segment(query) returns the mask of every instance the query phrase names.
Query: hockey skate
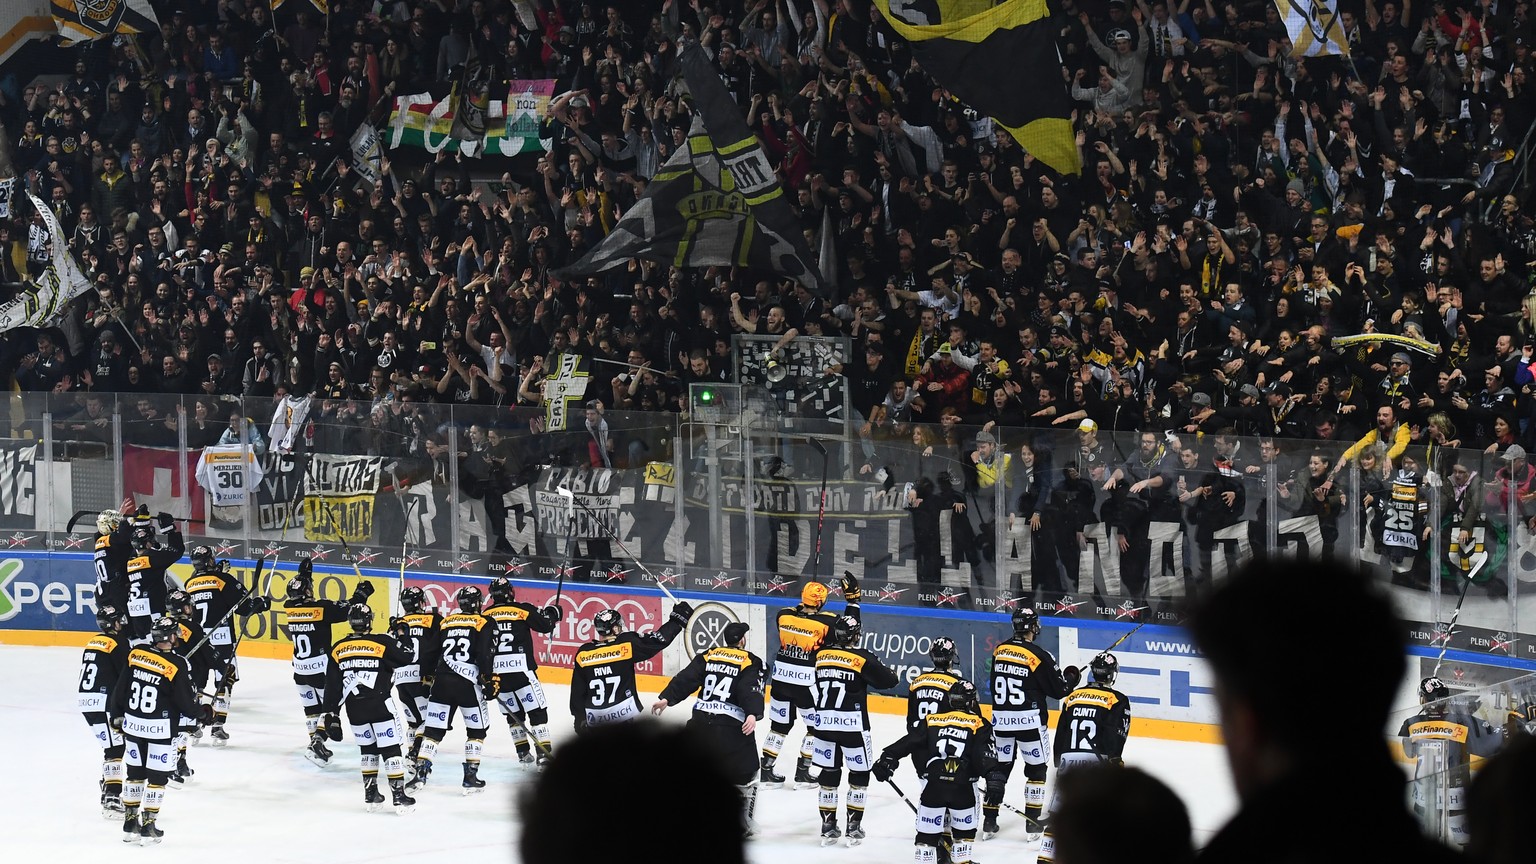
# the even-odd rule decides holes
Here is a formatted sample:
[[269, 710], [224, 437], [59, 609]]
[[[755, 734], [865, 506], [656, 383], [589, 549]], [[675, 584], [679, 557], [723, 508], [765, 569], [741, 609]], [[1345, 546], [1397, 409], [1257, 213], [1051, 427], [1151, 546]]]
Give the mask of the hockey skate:
[[548, 750], [542, 748], [538, 748], [535, 756], [536, 770], [542, 772], [549, 764], [552, 758]]
[[845, 835], [847, 846], [852, 847], [860, 845], [866, 837], [866, 833], [862, 830], [862, 812], [849, 812], [847, 819], [847, 828]]
[[465, 762], [463, 766], [463, 778], [462, 782], [463, 794], [467, 795], [477, 793], [483, 790], [486, 785], [485, 781], [478, 777], [478, 763]]
[[535, 764], [536, 760], [534, 755], [531, 749], [524, 749], [517, 752], [519, 764], [526, 766]]
[[430, 760], [417, 758], [414, 763], [415, 767], [415, 776], [406, 786], [407, 791], [413, 791], [425, 785], [431, 773], [432, 768], [432, 764]]
[[1042, 839], [1044, 831], [1047, 830], [1047, 824], [1044, 818], [1038, 820], [1034, 819], [1029, 819], [1027, 830], [1025, 836], [1026, 842], [1030, 844], [1036, 844]]
[[195, 772], [188, 764], [185, 754], [181, 754], [178, 758], [177, 765], [175, 770], [170, 777], [170, 782], [179, 787], [184, 786], [191, 779]]
[[122, 831], [124, 843], [139, 843], [140, 837], [139, 807], [135, 806], [125, 809]]
[[404, 782], [392, 783], [392, 805], [397, 815], [404, 815], [412, 811], [416, 803], [415, 799], [409, 796], [406, 791]]
[[378, 787], [377, 779], [371, 778], [365, 781], [365, 807], [368, 813], [376, 812], [381, 804], [385, 803], [385, 798], [380, 791]]
[[835, 813], [827, 813], [822, 816], [821, 837], [821, 843], [823, 847], [834, 845], [843, 834], [838, 827]]
[[812, 767], [810, 759], [802, 756], [798, 761], [794, 779], [795, 789], [807, 789], [816, 788], [820, 785], [818, 779], [811, 774]]
[[188, 733], [189, 743], [194, 745], [200, 742], [203, 738], [204, 732], [201, 724], [200, 724], [190, 729], [192, 730]]
[[216, 747], [221, 747], [226, 746], [229, 740], [229, 735], [222, 724], [211, 726], [210, 731], [211, 746]]
[[785, 778], [774, 771], [776, 757], [765, 755], [761, 756], [759, 781], [759, 785], [766, 788], [782, 788], [785, 782]]
[[983, 824], [980, 837], [983, 841], [992, 839], [1000, 833], [1000, 828], [996, 812], [987, 812], [984, 817]]
[[140, 839], [141, 845], [154, 845], [159, 844], [162, 840], [164, 833], [157, 825], [154, 818], [146, 816], [140, 829]]
[[317, 766], [324, 767], [329, 761], [333, 754], [324, 744], [323, 734], [317, 731], [311, 737], [309, 746], [304, 750], [304, 756]]

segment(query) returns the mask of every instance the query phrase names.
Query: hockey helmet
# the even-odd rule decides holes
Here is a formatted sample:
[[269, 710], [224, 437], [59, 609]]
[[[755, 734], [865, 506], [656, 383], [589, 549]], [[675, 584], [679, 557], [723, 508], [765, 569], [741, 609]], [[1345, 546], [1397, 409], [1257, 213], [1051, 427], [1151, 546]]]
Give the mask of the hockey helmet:
[[1012, 625], [1016, 635], [1027, 633], [1038, 634], [1041, 628], [1039, 614], [1033, 607], [1021, 606], [1012, 612]]
[[623, 628], [623, 621], [620, 613], [612, 609], [604, 609], [595, 614], [592, 620], [595, 632], [601, 638], [606, 638], [617, 635]]
[[807, 607], [818, 608], [824, 606], [829, 596], [829, 590], [825, 584], [812, 581], [803, 587], [801, 595], [801, 603]]
[[1422, 680], [1419, 685], [1420, 703], [1428, 703], [1448, 699], [1451, 695], [1448, 686], [1438, 676], [1430, 676]]
[[460, 589], [455, 595], [457, 604], [461, 612], [472, 614], [480, 612], [483, 602], [483, 596], [478, 586], [468, 585]]
[[348, 610], [348, 623], [354, 633], [359, 634], [365, 634], [371, 632], [374, 616], [372, 609], [367, 604], [361, 603], [351, 604]]
[[831, 627], [831, 642], [835, 645], [841, 647], [851, 647], [858, 642], [861, 632], [861, 624], [859, 619], [847, 614], [836, 617]]
[[163, 643], [174, 646], [180, 635], [180, 624], [168, 616], [163, 616], [154, 622], [151, 628], [151, 642], [157, 645]]
[[302, 571], [290, 579], [287, 584], [287, 594], [290, 599], [305, 600], [313, 596], [313, 580], [311, 576]]
[[957, 647], [955, 642], [951, 637], [941, 636], [934, 639], [930, 647], [929, 656], [931, 661], [936, 669], [946, 669], [953, 664], [957, 656]]
[[964, 680], [959, 680], [950, 687], [947, 697], [949, 710], [979, 712], [979, 695], [976, 686], [971, 682]]
[[505, 576], [497, 576], [489, 582], [489, 592], [493, 601], [499, 603], [512, 602], [515, 598], [515, 588], [511, 580]]
[[130, 543], [135, 552], [143, 553], [152, 547], [155, 534], [152, 523], [145, 519], [135, 519], [130, 535]]
[[425, 592], [418, 586], [410, 586], [401, 590], [399, 596], [400, 605], [405, 612], [412, 614], [421, 612], [425, 605]]
[[184, 616], [190, 619], [194, 616], [195, 608], [190, 595], [184, 590], [179, 589], [169, 592], [166, 596], [166, 608], [170, 614]]
[[101, 511], [96, 518], [96, 526], [99, 534], [108, 534], [112, 533], [120, 526], [122, 515], [119, 511], [110, 508]]
[[1117, 657], [1106, 651], [1095, 656], [1089, 665], [1090, 681], [1094, 684], [1106, 687], [1112, 686], [1117, 678], [1119, 666]]
[[119, 631], [124, 624], [126, 619], [123, 610], [110, 604], [103, 604], [97, 607], [96, 616], [98, 626], [102, 632], [115, 633]]
[[189, 554], [189, 559], [196, 572], [201, 573], [214, 572], [217, 568], [217, 562], [212, 548], [201, 544], [192, 548]]
[[418, 586], [410, 586], [400, 590], [399, 601], [403, 610], [412, 614], [421, 612], [425, 605], [425, 592]]

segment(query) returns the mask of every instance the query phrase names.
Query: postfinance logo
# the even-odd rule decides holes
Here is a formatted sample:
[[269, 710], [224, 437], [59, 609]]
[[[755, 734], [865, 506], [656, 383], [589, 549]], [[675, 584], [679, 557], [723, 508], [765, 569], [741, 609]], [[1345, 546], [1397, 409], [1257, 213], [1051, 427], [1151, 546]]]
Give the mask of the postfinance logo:
[[24, 568], [24, 562], [18, 559], [8, 559], [0, 563], [0, 621], [6, 621], [16, 616], [22, 608], [11, 595], [8, 589], [11, 584]]

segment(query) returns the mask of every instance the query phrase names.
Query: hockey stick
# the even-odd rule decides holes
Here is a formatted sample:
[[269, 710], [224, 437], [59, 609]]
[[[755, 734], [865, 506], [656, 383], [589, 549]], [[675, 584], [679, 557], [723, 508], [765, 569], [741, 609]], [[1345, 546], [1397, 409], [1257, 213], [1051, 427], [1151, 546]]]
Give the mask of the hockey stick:
[[565, 562], [560, 571], [557, 583], [557, 593], [552, 605], [558, 605], [563, 592], [563, 585], [572, 565], [572, 549], [574, 544], [575, 520], [575, 499], [572, 491], [562, 483], [556, 490], [565, 500], [567, 509], [568, 521], [568, 528], [566, 536]]
[[916, 816], [919, 812], [918, 809], [895, 782], [894, 779], [888, 779], [884, 781], [895, 791], [898, 796], [909, 808]]
[[821, 455], [822, 465], [822, 474], [820, 490], [812, 578], [819, 582], [819, 564], [821, 559], [824, 519], [827, 490], [829, 456], [825, 445], [815, 438], [804, 439]]
[[573, 496], [573, 501], [593, 516], [595, 520], [618, 547], [621, 552], [638, 566], [646, 576], [650, 576], [662, 593], [675, 604], [678, 600], [661, 580], [654, 575], [639, 559], [632, 555], [613, 529], [609, 528], [606, 523], [595, 514], [585, 503], [576, 501]]
[[317, 502], [325, 512], [333, 534], [340, 542], [346, 556], [360, 583], [365, 580], [343, 534], [339, 522], [334, 516], [331, 506], [323, 502]]
[[1123, 635], [1101, 653], [1106, 653], [1113, 650], [1138, 631], [1148, 622], [1142, 621], [1129, 631]]
[[398, 578], [399, 586], [391, 600], [391, 618], [397, 617], [395, 606], [398, 602], [400, 593], [404, 588], [404, 578], [406, 563], [406, 556], [408, 545], [412, 507], [417, 502], [411, 501], [405, 505], [406, 527], [402, 541], [402, 552]]
[[527, 736], [529, 740], [537, 748], [547, 756], [552, 758], [553, 755], [552, 748], [538, 740], [532, 729], [527, 723], [523, 712], [519, 712], [508, 715], [515, 718]]
[[999, 806], [1019, 816], [1024, 819], [1037, 829], [1044, 830], [1044, 824], [1029, 816], [1023, 811], [1005, 801], [999, 801]]
[[83, 518], [96, 516], [99, 511], [85, 510], [79, 510], [74, 513], [69, 520], [66, 527], [66, 533], [73, 533], [77, 525]]
[[[189, 656], [196, 653], [211, 637], [212, 633], [221, 627], [235, 614], [241, 602], [253, 595], [252, 589], [246, 587], [240, 582], [244, 596], [232, 606], [212, 627], [205, 631], [203, 638], [190, 649], [185, 656]], [[258, 559], [252, 581], [253, 588], [260, 581], [262, 572], [266, 564], [266, 556]], [[267, 596], [264, 593], [256, 596]], [[268, 597], [269, 603], [272, 598]]]
[[1457, 603], [1448, 625], [1432, 676], [1437, 677], [1444, 657], [1449, 647], [1451, 636], [1454, 630], [1472, 581], [1470, 578], [1466, 578]]

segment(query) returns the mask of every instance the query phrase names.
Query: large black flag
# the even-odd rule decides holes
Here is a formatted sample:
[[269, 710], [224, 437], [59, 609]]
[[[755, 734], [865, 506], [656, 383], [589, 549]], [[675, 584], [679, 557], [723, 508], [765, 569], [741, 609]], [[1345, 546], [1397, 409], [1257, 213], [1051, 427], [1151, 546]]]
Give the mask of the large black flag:
[[1004, 126], [1027, 151], [1062, 174], [1076, 174], [1082, 168], [1071, 120], [1072, 103], [1061, 74], [1061, 64], [1051, 28], [1046, 0], [1006, 0], [994, 6], [991, 0], [929, 0], [919, 9], [916, 4], [874, 0], [881, 12], [899, 34], [911, 42], [917, 60], [936, 82], [961, 101]]
[[686, 144], [670, 157], [650, 183], [645, 195], [621, 217], [611, 233], [582, 259], [558, 273], [563, 279], [606, 271], [637, 257], [683, 267], [738, 266], [771, 270], [799, 282], [820, 295], [826, 292], [813, 258], [769, 162], [713, 67], [695, 43], [683, 49], [679, 61], [694, 102], [695, 112]]

